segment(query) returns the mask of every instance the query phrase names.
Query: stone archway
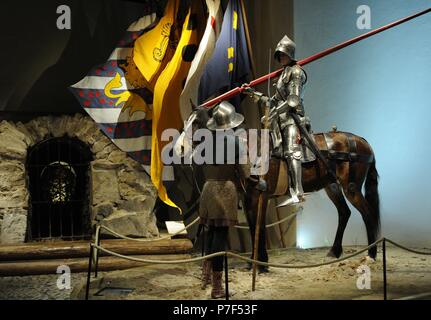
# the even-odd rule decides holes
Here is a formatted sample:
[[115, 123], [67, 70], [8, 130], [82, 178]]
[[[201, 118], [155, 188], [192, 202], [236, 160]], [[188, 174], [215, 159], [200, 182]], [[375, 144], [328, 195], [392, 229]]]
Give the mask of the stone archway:
[[25, 242], [28, 229], [27, 219], [29, 195], [27, 173], [25, 167], [28, 149], [36, 144], [49, 138], [57, 138], [65, 136], [75, 137], [90, 147], [94, 159], [91, 163], [91, 220], [92, 224], [99, 222], [113, 229], [118, 232], [129, 236], [150, 237], [158, 235], [155, 216], [152, 211], [157, 195], [155, 190], [147, 174], [140, 164], [130, 158], [113, 144], [98, 128], [92, 119], [80, 114], [72, 116], [64, 116], [58, 117], [48, 116], [36, 118], [27, 123], [4, 121], [0, 122], [0, 243], [20, 243]]
[[62, 240], [77, 240], [88, 239], [92, 236], [90, 213], [91, 188], [92, 190], [90, 164], [93, 159], [91, 151], [88, 145], [77, 138], [66, 136], [46, 139], [29, 148], [28, 147], [26, 165], [27, 184], [29, 192], [29, 197], [27, 237], [27, 241]]

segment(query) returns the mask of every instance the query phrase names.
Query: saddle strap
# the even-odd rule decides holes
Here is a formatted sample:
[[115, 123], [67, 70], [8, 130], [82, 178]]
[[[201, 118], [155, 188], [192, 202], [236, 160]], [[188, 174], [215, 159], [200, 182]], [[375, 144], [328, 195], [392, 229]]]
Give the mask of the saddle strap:
[[[350, 158], [353, 159], [357, 158], [357, 145], [356, 141], [351, 133], [344, 133], [347, 138], [348, 145], [349, 149]], [[355, 180], [356, 170], [356, 161], [350, 161], [349, 164], [349, 190], [352, 189], [352, 192], [355, 186], [354, 184]]]
[[327, 151], [327, 158], [332, 171], [336, 174], [336, 157], [331, 156], [331, 155], [335, 155], [335, 150], [333, 150], [334, 146], [334, 141], [330, 134], [328, 133], [323, 133], [324, 138], [325, 140]]
[[346, 136], [348, 140], [349, 150], [348, 152], [339, 151], [333, 150], [334, 145], [334, 141], [332, 137], [331, 137], [329, 133], [322, 133], [325, 139], [326, 145], [327, 150], [320, 150], [329, 160], [353, 162], [369, 163], [373, 163], [374, 155], [357, 154], [357, 146], [356, 142], [353, 138], [352, 134], [343, 132]]

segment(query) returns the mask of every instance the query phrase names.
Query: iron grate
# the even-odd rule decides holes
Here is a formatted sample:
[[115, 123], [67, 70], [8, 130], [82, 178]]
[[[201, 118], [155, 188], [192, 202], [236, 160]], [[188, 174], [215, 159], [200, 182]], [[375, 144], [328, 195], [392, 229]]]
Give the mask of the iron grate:
[[47, 139], [30, 148], [28, 152], [26, 167], [28, 177], [30, 198], [29, 199], [28, 230], [27, 241], [44, 241], [52, 239], [77, 240], [88, 238], [91, 232], [90, 211], [90, 163], [93, 159], [90, 147], [78, 139], [65, 136], [64, 137]]

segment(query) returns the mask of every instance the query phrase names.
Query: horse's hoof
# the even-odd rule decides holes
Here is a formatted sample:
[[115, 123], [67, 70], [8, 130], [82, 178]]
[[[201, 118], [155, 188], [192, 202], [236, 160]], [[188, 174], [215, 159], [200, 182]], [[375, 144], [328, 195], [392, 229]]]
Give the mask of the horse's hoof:
[[339, 258], [342, 254], [342, 250], [336, 250], [332, 248], [329, 252], [328, 251], [327, 257], [332, 258]]
[[377, 256], [377, 248], [375, 247], [373, 248], [372, 248], [367, 252], [369, 257], [375, 260]]
[[327, 257], [330, 258], [336, 258], [334, 253], [331, 249], [327, 254]]

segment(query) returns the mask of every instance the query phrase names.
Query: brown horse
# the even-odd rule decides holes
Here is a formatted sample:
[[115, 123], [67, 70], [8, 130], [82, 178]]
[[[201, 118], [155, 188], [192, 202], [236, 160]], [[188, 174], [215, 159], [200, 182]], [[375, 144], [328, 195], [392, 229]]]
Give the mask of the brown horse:
[[[303, 164], [303, 188], [306, 193], [313, 192], [324, 189], [336, 207], [339, 215], [338, 227], [333, 246], [327, 256], [340, 257], [342, 253], [342, 238], [351, 213], [345, 198], [360, 212], [366, 226], [368, 240], [369, 244], [374, 243], [380, 232], [380, 217], [378, 187], [378, 175], [375, 164], [375, 158], [371, 147], [365, 139], [350, 133], [332, 131], [334, 132], [314, 134], [314, 139], [320, 151], [329, 165], [330, 169], [320, 160]], [[270, 162], [269, 171], [266, 177], [268, 184], [268, 190], [263, 193], [262, 221], [265, 221], [265, 213], [269, 199], [288, 194], [289, 190], [287, 165], [284, 160], [272, 158]], [[256, 223], [259, 193], [251, 184], [245, 184], [244, 207], [251, 233], [252, 245], [256, 227]], [[193, 126], [193, 130], [206, 127], [206, 123], [209, 118], [208, 110], [201, 108], [193, 108], [193, 112], [186, 123]], [[264, 223], [261, 223], [258, 256], [259, 261], [268, 261], [265, 236]], [[378, 248], [374, 247], [369, 250], [369, 256], [375, 260]], [[202, 186], [204, 182], [199, 177], [195, 177], [196, 183]], [[330, 173], [330, 170], [337, 175], [337, 182]], [[362, 188], [365, 183], [365, 194], [362, 193]], [[267, 269], [260, 267], [261, 272]]]
[[[329, 169], [320, 159], [303, 165], [303, 188], [306, 193], [313, 192], [324, 189], [338, 210], [339, 219], [337, 231], [333, 245], [327, 256], [340, 257], [342, 253], [342, 238], [351, 213], [345, 198], [359, 211], [366, 226], [368, 241], [369, 245], [375, 242], [380, 232], [380, 222], [378, 184], [378, 175], [375, 164], [375, 158], [371, 147], [365, 139], [350, 133], [333, 131], [335, 132], [314, 134], [316, 144], [329, 165]], [[286, 161], [272, 158], [270, 162], [269, 171], [266, 177], [268, 188], [267, 192], [263, 192], [262, 221], [265, 221], [265, 214], [269, 198], [275, 197], [289, 194], [288, 181], [288, 173]], [[253, 240], [256, 227], [256, 220], [258, 204], [259, 191], [247, 185], [245, 197], [245, 209]], [[268, 261], [268, 258], [265, 245], [266, 241], [265, 236], [264, 223], [261, 223], [258, 259], [262, 261]], [[374, 247], [369, 250], [369, 256], [375, 260], [378, 248]], [[330, 172], [336, 173], [339, 182], [336, 182]], [[362, 193], [362, 188], [365, 183], [365, 194]], [[265, 271], [266, 267], [260, 270]]]

